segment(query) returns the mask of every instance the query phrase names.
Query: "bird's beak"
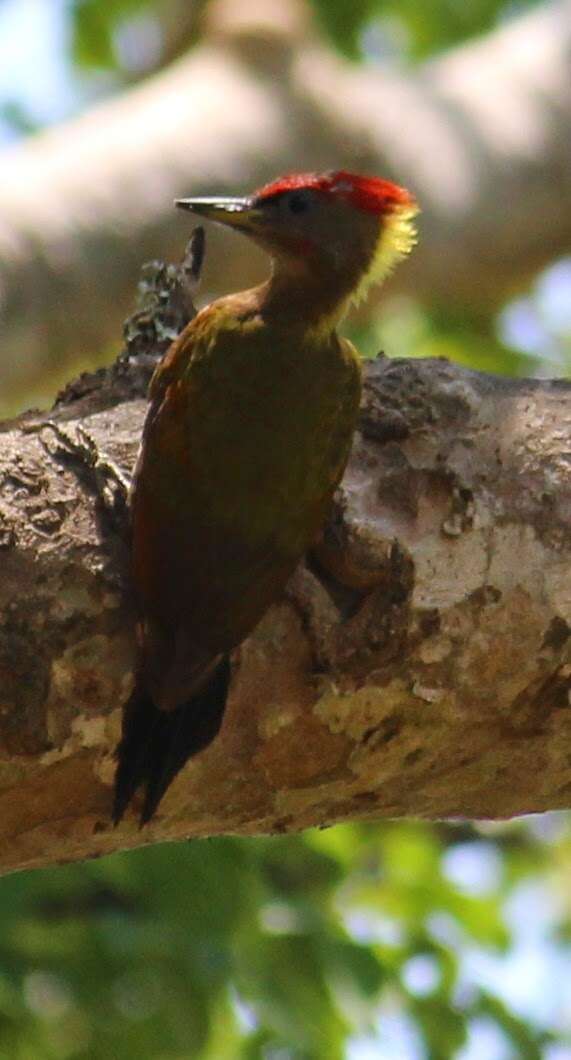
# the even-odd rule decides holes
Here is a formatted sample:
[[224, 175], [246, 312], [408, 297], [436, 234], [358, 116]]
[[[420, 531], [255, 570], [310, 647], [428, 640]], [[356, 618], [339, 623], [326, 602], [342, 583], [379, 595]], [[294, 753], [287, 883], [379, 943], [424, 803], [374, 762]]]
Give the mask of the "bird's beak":
[[210, 220], [234, 227], [248, 230], [258, 227], [261, 217], [261, 211], [253, 205], [252, 199], [246, 198], [219, 198], [202, 197], [198, 198], [181, 199], [175, 200], [175, 205], [181, 209], [188, 210]]

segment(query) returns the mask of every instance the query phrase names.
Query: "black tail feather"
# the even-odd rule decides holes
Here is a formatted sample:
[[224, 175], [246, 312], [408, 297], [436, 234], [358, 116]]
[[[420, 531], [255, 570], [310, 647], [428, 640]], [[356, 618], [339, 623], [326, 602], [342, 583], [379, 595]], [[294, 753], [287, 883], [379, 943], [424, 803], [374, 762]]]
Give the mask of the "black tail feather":
[[223, 657], [205, 686], [186, 703], [170, 712], [158, 710], [147, 692], [138, 683], [124, 708], [122, 738], [117, 751], [118, 763], [115, 779], [115, 791], [112, 817], [115, 824], [119, 822], [136, 791], [143, 786], [145, 791], [140, 820], [142, 826], [151, 820], [163, 796], [174, 778], [189, 758], [205, 748], [219, 732], [224, 712], [230, 678], [230, 665], [228, 657]]

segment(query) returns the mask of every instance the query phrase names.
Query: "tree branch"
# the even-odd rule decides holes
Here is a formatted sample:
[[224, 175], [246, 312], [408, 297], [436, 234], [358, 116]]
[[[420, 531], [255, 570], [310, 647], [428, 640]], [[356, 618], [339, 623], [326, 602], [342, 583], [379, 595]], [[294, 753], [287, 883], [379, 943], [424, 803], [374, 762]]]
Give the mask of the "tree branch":
[[[225, 4], [202, 44], [168, 70], [76, 119], [4, 153], [0, 202], [0, 281], [3, 347], [3, 390], [28, 387], [40, 370], [77, 363], [79, 333], [82, 356], [103, 349], [119, 331], [140, 260], [180, 249], [180, 222], [170, 203], [182, 194], [248, 189], [282, 170], [344, 166], [391, 174], [416, 192], [423, 207], [421, 242], [408, 267], [397, 274], [393, 287], [455, 307], [489, 312], [538, 269], [571, 247], [571, 75], [571, 3], [565, 0], [534, 10], [481, 40], [446, 54], [415, 72], [348, 64], [316, 42], [294, 4], [280, 0], [263, 5]], [[262, 261], [238, 239], [214, 233], [216, 269], [207, 271], [206, 286], [213, 293], [258, 278]], [[22, 292], [29, 292], [23, 313]]]
[[[80, 858], [156, 840], [229, 833], [255, 834], [365, 817], [500, 817], [567, 806], [570, 798], [571, 566], [570, 383], [497, 379], [440, 361], [380, 360], [368, 363], [360, 427], [338, 501], [318, 555], [298, 569], [286, 592], [234, 656], [230, 698], [221, 736], [173, 782], [154, 824], [139, 832], [134, 812], [115, 831], [108, 820], [122, 702], [130, 691], [134, 659], [133, 613], [128, 596], [126, 547], [77, 468], [46, 452], [51, 432], [37, 433], [41, 418], [30, 413], [0, 430], [0, 739], [0, 866], [5, 870]], [[79, 422], [127, 473], [132, 467], [145, 408], [139, 371], [120, 366], [74, 384], [51, 415], [71, 433]]]

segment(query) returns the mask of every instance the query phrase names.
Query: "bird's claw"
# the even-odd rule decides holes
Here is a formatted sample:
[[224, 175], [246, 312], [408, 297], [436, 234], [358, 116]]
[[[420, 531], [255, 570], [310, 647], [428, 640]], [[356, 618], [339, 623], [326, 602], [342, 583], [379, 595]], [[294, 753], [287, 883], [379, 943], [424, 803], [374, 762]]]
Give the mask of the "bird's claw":
[[[114, 522], [123, 527], [126, 522], [130, 484], [130, 479], [115, 462], [100, 450], [94, 437], [80, 424], [75, 425], [75, 437], [66, 429], [56, 422], [49, 419], [28, 428], [39, 433], [41, 444], [51, 458], [75, 462], [90, 473], [95, 493]], [[46, 430], [50, 430], [55, 438], [55, 444], [50, 444], [44, 434]]]

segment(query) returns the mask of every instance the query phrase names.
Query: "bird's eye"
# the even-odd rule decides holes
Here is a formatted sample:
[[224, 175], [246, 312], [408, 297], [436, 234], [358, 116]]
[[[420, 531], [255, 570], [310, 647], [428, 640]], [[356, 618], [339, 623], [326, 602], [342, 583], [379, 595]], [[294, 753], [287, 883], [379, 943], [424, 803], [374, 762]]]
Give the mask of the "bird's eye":
[[288, 196], [287, 205], [290, 212], [296, 214], [300, 214], [307, 211], [310, 207], [311, 203], [311, 198], [309, 194], [301, 189], [293, 192]]

